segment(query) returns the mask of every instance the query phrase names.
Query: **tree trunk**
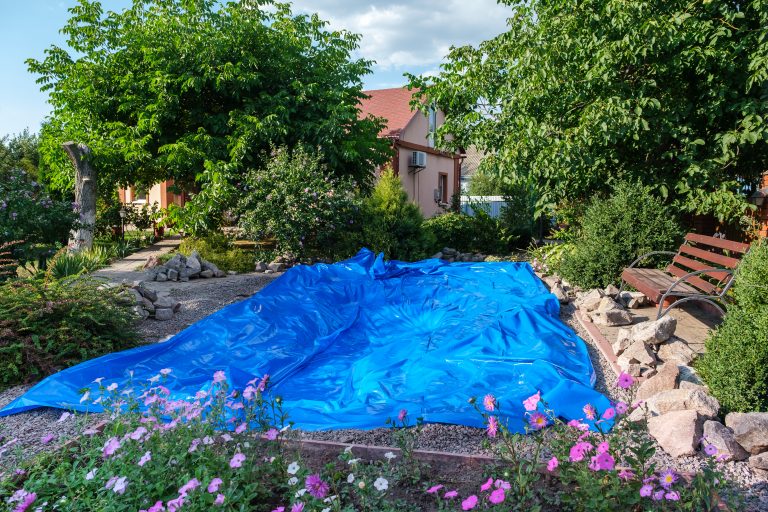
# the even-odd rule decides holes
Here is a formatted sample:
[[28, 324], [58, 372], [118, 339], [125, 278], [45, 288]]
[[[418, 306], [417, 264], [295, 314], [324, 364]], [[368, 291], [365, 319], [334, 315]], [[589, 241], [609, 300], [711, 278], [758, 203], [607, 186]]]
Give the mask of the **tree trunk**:
[[93, 246], [94, 231], [96, 216], [96, 171], [90, 163], [88, 158], [92, 151], [87, 146], [70, 141], [62, 145], [76, 169], [75, 200], [80, 210], [80, 226], [73, 232], [71, 244], [74, 250], [89, 249]]

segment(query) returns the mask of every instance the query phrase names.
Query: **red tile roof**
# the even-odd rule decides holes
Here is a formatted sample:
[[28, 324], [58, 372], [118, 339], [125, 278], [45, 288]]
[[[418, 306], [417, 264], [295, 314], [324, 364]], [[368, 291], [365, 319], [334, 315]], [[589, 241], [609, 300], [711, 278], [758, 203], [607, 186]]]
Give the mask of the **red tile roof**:
[[359, 117], [364, 118], [370, 115], [384, 118], [388, 121], [386, 127], [379, 133], [379, 137], [399, 137], [409, 122], [417, 112], [411, 109], [409, 104], [413, 94], [416, 90], [409, 90], [403, 87], [387, 89], [363, 91], [369, 98], [362, 100], [360, 105], [361, 109]]

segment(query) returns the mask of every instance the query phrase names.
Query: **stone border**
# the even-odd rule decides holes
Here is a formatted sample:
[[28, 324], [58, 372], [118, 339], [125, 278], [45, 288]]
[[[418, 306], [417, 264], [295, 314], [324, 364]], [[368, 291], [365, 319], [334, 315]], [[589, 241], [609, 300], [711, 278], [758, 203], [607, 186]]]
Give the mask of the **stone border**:
[[605, 337], [594, 323], [586, 319], [582, 312], [577, 308], [574, 314], [581, 325], [589, 335], [597, 348], [613, 370], [617, 377], [621, 374], [621, 370], [618, 365], [616, 356], [614, 353], [610, 343]]

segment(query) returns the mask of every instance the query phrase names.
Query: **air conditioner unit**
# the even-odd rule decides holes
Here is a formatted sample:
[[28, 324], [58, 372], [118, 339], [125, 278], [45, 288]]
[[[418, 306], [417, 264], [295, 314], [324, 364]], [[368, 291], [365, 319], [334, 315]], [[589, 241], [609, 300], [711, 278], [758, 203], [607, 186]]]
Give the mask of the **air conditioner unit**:
[[427, 157], [426, 153], [421, 151], [413, 151], [410, 164], [413, 167], [426, 168]]

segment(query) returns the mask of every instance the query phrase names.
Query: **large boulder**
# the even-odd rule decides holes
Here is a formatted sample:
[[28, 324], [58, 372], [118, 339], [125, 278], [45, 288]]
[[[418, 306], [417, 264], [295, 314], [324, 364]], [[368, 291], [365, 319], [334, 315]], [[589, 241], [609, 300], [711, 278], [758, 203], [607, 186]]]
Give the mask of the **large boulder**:
[[598, 289], [594, 289], [581, 295], [575, 302], [576, 307], [581, 310], [588, 312], [596, 310], [600, 304], [603, 297], [602, 291]]
[[676, 388], [679, 374], [679, 370], [677, 366], [667, 364], [660, 367], [657, 374], [651, 378], [641, 383], [637, 390], [636, 397], [637, 400], [646, 400], [661, 392], [671, 390]]
[[702, 419], [695, 410], [677, 410], [649, 418], [647, 423], [649, 434], [655, 438], [664, 451], [674, 457], [695, 455], [702, 433]]
[[750, 413], [730, 413], [725, 417], [726, 425], [733, 430], [736, 441], [750, 453], [756, 455], [768, 451], [768, 412], [754, 412]]
[[621, 309], [610, 309], [603, 311], [596, 311], [591, 313], [592, 322], [598, 325], [611, 326], [611, 327], [629, 325], [632, 323], [632, 316], [628, 311]]
[[609, 284], [603, 291], [604, 295], [609, 297], [616, 298], [618, 296], [620, 292], [619, 288], [612, 284]]
[[187, 261], [186, 257], [178, 252], [164, 265], [166, 268], [174, 270], [177, 272], [186, 267]]
[[618, 364], [623, 367], [634, 363], [649, 366], [655, 365], [656, 361], [655, 356], [648, 346], [641, 342], [632, 342], [617, 359]]
[[562, 285], [558, 283], [551, 287], [551, 291], [555, 296], [558, 300], [560, 304], [566, 304], [570, 302], [570, 298]]
[[630, 330], [626, 328], [619, 328], [616, 341], [613, 342], [612, 347], [614, 354], [617, 356], [621, 355], [629, 346], [631, 342]]
[[618, 300], [624, 305], [631, 309], [638, 309], [644, 307], [647, 301], [647, 300], [644, 294], [640, 292], [635, 292], [623, 291], [619, 296]]
[[268, 266], [266, 262], [261, 261], [257, 261], [254, 266], [254, 271], [257, 272], [262, 273], [268, 269]]
[[712, 420], [706, 420], [703, 426], [703, 435], [707, 442], [717, 448], [719, 455], [726, 455], [729, 459], [738, 461], [743, 460], [749, 457], [749, 453], [736, 441], [733, 431], [719, 422]]
[[673, 338], [659, 346], [657, 354], [660, 359], [666, 363], [682, 365], [689, 365], [696, 356], [695, 351], [688, 346], [683, 340], [673, 337]]
[[631, 336], [633, 341], [642, 341], [647, 344], [657, 345], [666, 341], [674, 334], [677, 322], [675, 318], [668, 315], [658, 320], [642, 322], [632, 327]]
[[720, 406], [719, 402], [714, 398], [700, 390], [694, 389], [673, 389], [660, 392], [654, 395], [646, 401], [649, 410], [656, 414], [662, 415], [671, 411], [688, 410], [695, 410], [704, 418], [714, 418], [718, 415]]
[[679, 380], [681, 384], [683, 382], [687, 382], [698, 385], [704, 386], [704, 383], [694, 368], [687, 365], [678, 364], [678, 368], [680, 372]]
[[768, 471], [768, 451], [760, 454], [749, 457], [748, 463], [750, 467], [760, 470], [764, 472]]
[[[201, 272], [202, 268], [201, 259], [199, 254], [197, 251], [193, 251], [187, 259], [186, 264], [186, 268], [187, 276], [191, 277], [195, 276]], [[184, 276], [184, 272], [181, 272], [182, 276]]]
[[173, 310], [168, 308], [157, 308], [154, 313], [155, 319], [159, 321], [165, 321], [173, 319]]

